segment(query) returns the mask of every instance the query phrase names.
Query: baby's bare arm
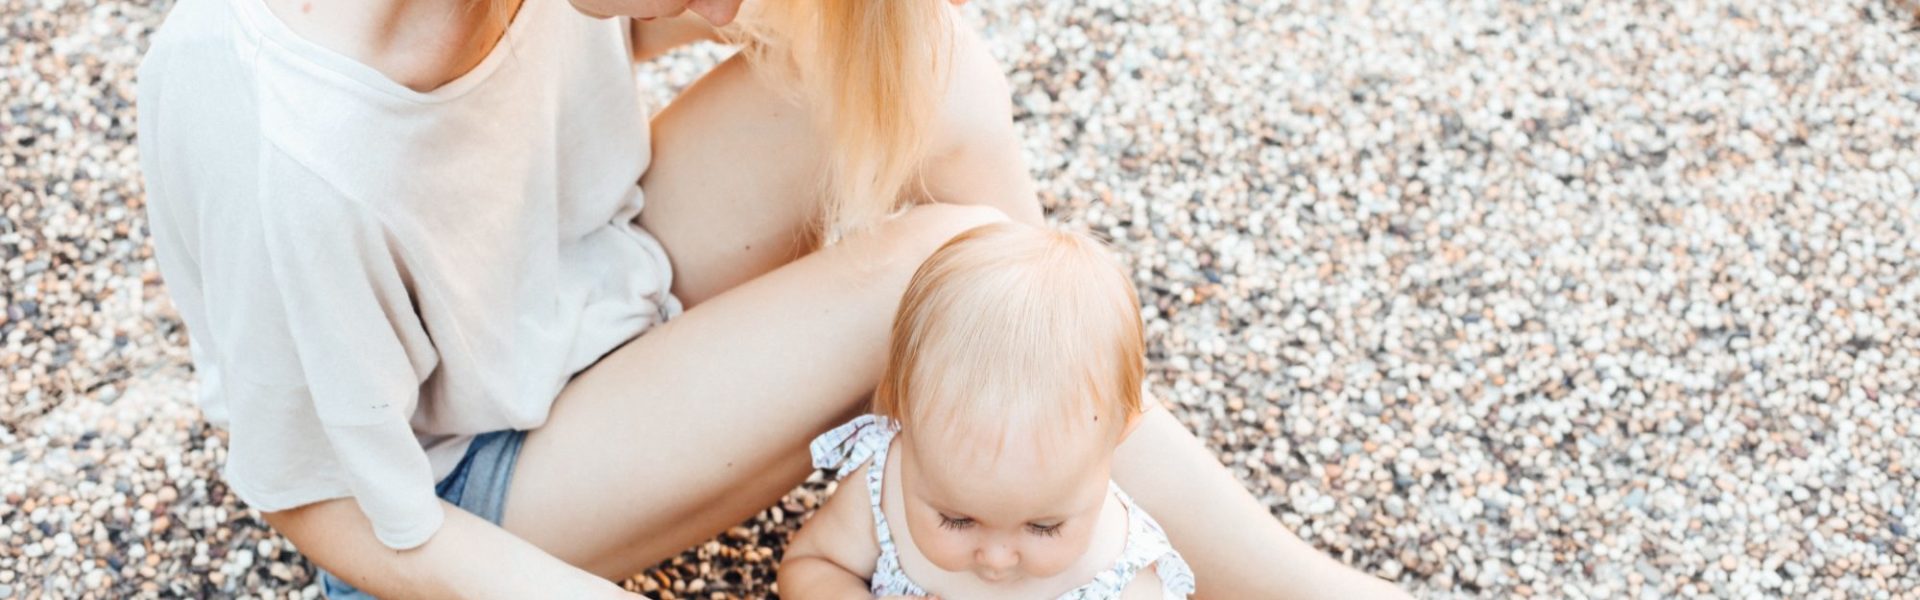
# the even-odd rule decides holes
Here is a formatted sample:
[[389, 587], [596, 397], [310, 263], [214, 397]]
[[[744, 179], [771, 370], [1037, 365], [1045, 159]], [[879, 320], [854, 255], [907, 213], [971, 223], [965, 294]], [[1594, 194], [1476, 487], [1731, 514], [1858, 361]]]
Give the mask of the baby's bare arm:
[[879, 553], [866, 482], [867, 467], [863, 466], [843, 479], [838, 489], [795, 535], [787, 548], [777, 576], [779, 593], [784, 599], [809, 600], [872, 599], [867, 582], [875, 569]]

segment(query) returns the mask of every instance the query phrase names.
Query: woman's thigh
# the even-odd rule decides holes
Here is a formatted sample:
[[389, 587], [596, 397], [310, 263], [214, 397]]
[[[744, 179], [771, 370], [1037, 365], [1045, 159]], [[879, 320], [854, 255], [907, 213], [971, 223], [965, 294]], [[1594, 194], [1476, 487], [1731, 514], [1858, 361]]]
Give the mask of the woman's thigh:
[[805, 109], [767, 86], [740, 55], [716, 66], [657, 115], [651, 126], [653, 159], [640, 184], [648, 200], [639, 222], [666, 247], [674, 270], [673, 291], [690, 307], [809, 252], [814, 245], [808, 224], [820, 201], [823, 144]]

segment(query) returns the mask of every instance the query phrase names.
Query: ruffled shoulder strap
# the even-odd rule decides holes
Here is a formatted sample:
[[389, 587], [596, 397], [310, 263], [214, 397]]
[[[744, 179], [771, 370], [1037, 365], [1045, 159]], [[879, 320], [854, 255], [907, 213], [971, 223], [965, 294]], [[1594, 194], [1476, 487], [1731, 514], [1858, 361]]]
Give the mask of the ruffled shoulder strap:
[[1129, 531], [1125, 547], [1106, 578], [1117, 583], [1113, 590], [1116, 594], [1143, 569], [1152, 566], [1162, 585], [1163, 599], [1184, 599], [1194, 593], [1196, 582], [1191, 568], [1171, 544], [1161, 526], [1127, 495], [1116, 486], [1112, 489], [1128, 511]]
[[908, 578], [901, 567], [895, 542], [882, 506], [882, 489], [885, 479], [887, 455], [891, 441], [899, 431], [898, 424], [888, 418], [870, 414], [861, 416], [814, 439], [809, 445], [814, 467], [832, 472], [836, 479], [843, 479], [864, 464], [872, 464], [867, 471], [866, 488], [875, 527], [875, 539], [880, 549], [875, 570], [870, 579], [870, 589], [875, 596], [927, 596], [926, 592]]
[[884, 455], [892, 439], [898, 430], [897, 424], [885, 417], [870, 414], [860, 416], [817, 437], [809, 445], [814, 468], [829, 471], [836, 479], [842, 478], [878, 455]]

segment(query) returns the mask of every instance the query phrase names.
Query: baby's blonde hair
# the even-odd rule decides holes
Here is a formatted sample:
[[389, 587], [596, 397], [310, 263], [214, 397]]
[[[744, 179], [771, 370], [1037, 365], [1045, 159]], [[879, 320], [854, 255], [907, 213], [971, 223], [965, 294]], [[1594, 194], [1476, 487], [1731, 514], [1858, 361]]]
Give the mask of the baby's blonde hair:
[[973, 433], [980, 424], [1000, 433], [1021, 428], [1033, 433], [1066, 431], [1085, 425], [1106, 426], [1116, 442], [1128, 419], [1141, 412], [1144, 344], [1137, 299], [1130, 279], [1103, 245], [1085, 236], [1001, 222], [969, 230], [940, 247], [915, 273], [895, 316], [887, 365], [874, 397], [874, 412], [897, 420], [907, 431], [960, 428]]
[[910, 188], [918, 184], [916, 176], [928, 152], [930, 128], [946, 89], [954, 11], [946, 0], [774, 0], [748, 3], [729, 35], [745, 45], [745, 54], [771, 83], [814, 109], [813, 117], [826, 133], [823, 202], [817, 215], [819, 241], [830, 242], [867, 227], [924, 195]]

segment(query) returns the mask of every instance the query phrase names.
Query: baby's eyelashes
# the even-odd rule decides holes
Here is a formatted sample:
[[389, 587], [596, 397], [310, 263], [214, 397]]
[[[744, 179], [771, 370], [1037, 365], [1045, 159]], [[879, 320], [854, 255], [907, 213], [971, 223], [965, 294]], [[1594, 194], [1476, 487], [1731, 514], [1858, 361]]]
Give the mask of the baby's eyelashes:
[[[955, 517], [937, 513], [940, 520], [940, 527], [951, 530], [961, 530], [970, 528], [978, 523], [971, 517]], [[1049, 537], [1058, 537], [1065, 521], [1045, 524], [1039, 523], [1029, 523], [1024, 526], [1026, 530], [1032, 534]]]
[[973, 519], [965, 517], [950, 517], [944, 514], [940, 514], [940, 526], [947, 529], [958, 530], [968, 528], [976, 523]]
[[1044, 525], [1031, 523], [1027, 525], [1027, 529], [1034, 534], [1051, 537], [1057, 537], [1064, 523], [1056, 523]]

